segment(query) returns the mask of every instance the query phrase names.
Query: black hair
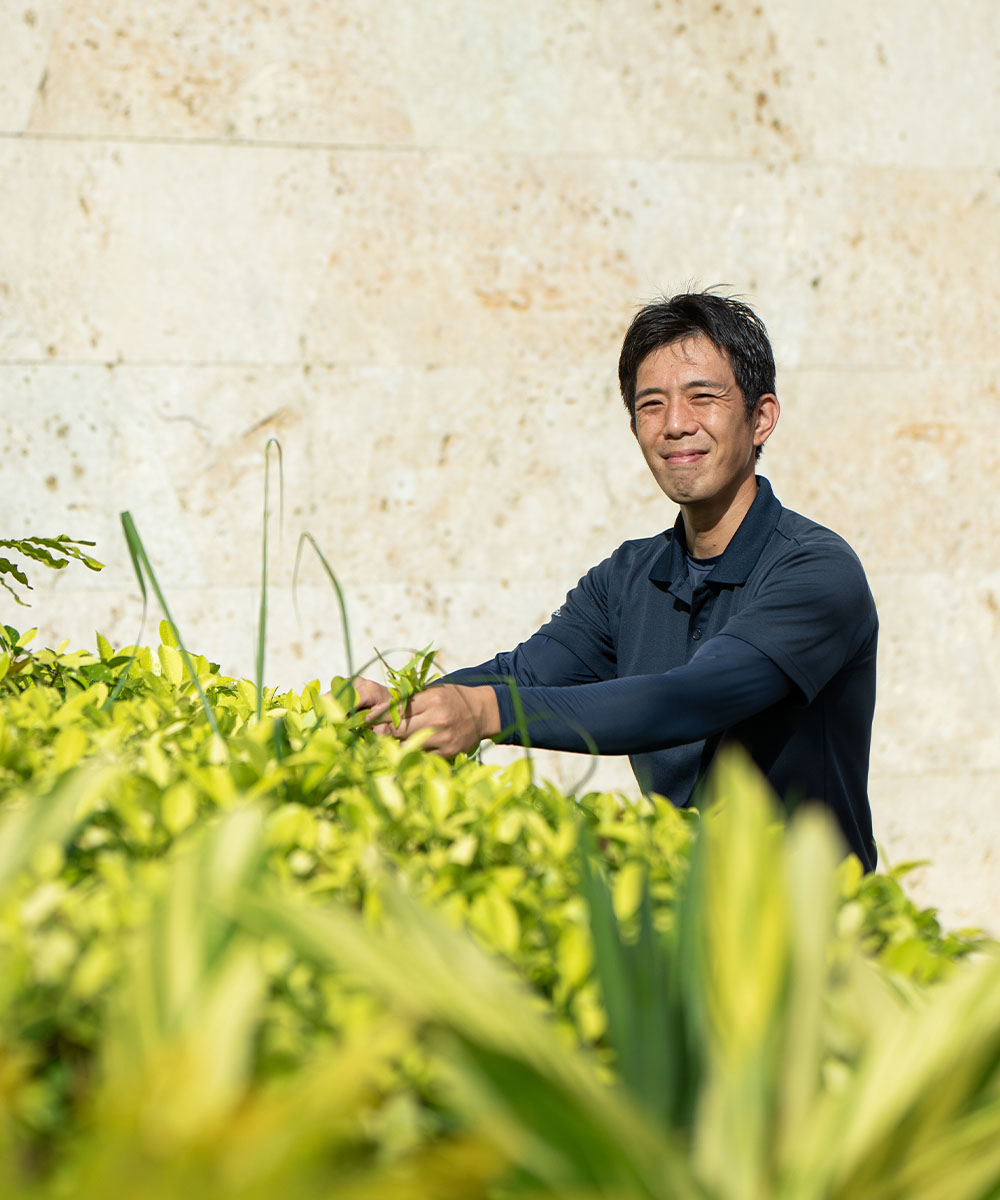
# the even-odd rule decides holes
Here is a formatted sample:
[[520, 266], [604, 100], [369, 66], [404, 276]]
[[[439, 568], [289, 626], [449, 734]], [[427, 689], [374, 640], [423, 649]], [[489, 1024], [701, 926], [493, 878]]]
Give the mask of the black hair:
[[706, 336], [728, 359], [742, 396], [748, 421], [752, 419], [762, 395], [775, 392], [775, 366], [772, 350], [764, 324], [748, 305], [733, 298], [705, 291], [665, 296], [644, 306], [633, 319], [625, 336], [619, 362], [619, 380], [622, 397], [634, 429], [636, 380], [640, 365], [649, 354], [662, 347], [699, 334]]

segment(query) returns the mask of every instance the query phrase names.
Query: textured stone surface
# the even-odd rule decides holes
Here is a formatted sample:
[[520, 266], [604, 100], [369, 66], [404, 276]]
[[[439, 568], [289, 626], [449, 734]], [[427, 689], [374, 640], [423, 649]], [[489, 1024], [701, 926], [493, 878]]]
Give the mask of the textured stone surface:
[[[994, 883], [1000, 848], [1000, 742], [993, 726], [1000, 702], [1000, 470], [993, 447], [1000, 410], [1000, 361], [995, 332], [1000, 296], [1000, 10], [993, 0], [962, 0], [915, 15], [911, 2], [654, 0], [444, 3], [295, 2], [52, 0], [7, 7], [0, 53], [0, 423], [7, 450], [0, 485], [5, 530], [93, 537], [107, 570], [94, 576], [75, 566], [36, 584], [33, 608], [3, 614], [46, 640], [90, 644], [97, 628], [122, 645], [135, 639], [141, 607], [118, 516], [132, 511], [183, 633], [231, 673], [252, 674], [258, 608], [264, 448], [272, 436], [284, 447], [284, 527], [279, 537], [275, 483], [267, 678], [285, 687], [347, 667], [335, 598], [311, 549], [304, 552], [296, 606], [290, 594], [298, 534], [308, 529], [333, 564], [348, 600], [355, 661], [435, 643], [447, 667], [482, 659], [530, 634], [585, 569], [622, 541], [669, 525], [674, 511], [652, 490], [615, 393], [617, 346], [634, 307], [657, 291], [727, 282], [757, 305], [774, 336], [783, 414], [762, 465], [783, 502], [842, 531], [866, 563], [883, 624], [871, 791], [877, 836], [888, 859], [931, 858], [910, 885], [949, 920], [1000, 927]], [[539, 768], [572, 785], [587, 765], [577, 757], [539, 754]], [[623, 760], [604, 760], [589, 786], [631, 787]]]
[[[914, 14], [910, 0], [887, 0], [874, 8], [863, 0], [841, 0], [819, 7], [783, 0], [750, 5], [702, 0], [563, 0], [535, 6], [490, 0], [459, 6], [451, 0], [264, 3], [112, 0], [60, 3], [34, 3], [10, 23], [12, 76], [4, 89], [17, 99], [7, 128], [122, 137], [204, 137], [355, 144], [394, 143], [485, 152], [619, 154], [658, 157], [802, 159], [882, 165], [978, 166], [994, 152], [1000, 105], [996, 84], [1000, 15], [992, 0], [966, 0]], [[46, 50], [44, 85], [37, 64]]]
[[[479, 363], [611, 359], [635, 302], [690, 281], [731, 284], [755, 297], [774, 327], [778, 357], [790, 366], [982, 366], [995, 361], [992, 312], [1000, 186], [995, 171], [916, 173], [747, 164], [389, 153], [234, 146], [0, 141], [0, 203], [5, 211], [30, 213], [32, 237], [25, 238], [14, 220], [0, 227], [1, 352], [7, 357], [110, 362]], [[928, 304], [944, 287], [949, 304]]]
[[1000, 519], [1000, 495], [986, 482], [996, 478], [996, 455], [989, 431], [1000, 413], [1000, 366], [971, 370], [960, 358], [948, 369], [931, 369], [915, 356], [908, 370], [871, 369], [783, 372], [778, 380], [783, 414], [763, 460], [783, 502], [844, 533], [870, 568], [882, 571], [951, 572], [958, 576], [981, 572], [994, 562]]
[[197, 137], [350, 143], [407, 139], [410, 124], [393, 80], [394, 70], [372, 29], [375, 6], [361, 1], [267, 4], [230, 2], [145, 2], [139, 6], [126, 0], [73, 1], [63, 7], [49, 56], [47, 78], [39, 90], [27, 124], [30, 132], [81, 133], [120, 137]]
[[62, 4], [50, 1], [42, 4], [6, 3], [3, 9], [3, 37], [0, 41], [0, 132], [20, 133], [24, 130], [37, 99], [39, 90], [47, 77], [52, 41], [63, 17]]

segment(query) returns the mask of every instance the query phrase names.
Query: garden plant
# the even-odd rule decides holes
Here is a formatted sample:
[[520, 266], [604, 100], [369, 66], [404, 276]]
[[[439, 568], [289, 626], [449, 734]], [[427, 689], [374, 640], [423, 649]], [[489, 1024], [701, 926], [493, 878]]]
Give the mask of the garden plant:
[[[664, 798], [564, 792], [537, 776], [530, 754], [503, 768], [463, 755], [449, 762], [410, 742], [377, 737], [353, 711], [350, 677], [281, 693], [257, 680], [226, 678], [207, 657], [187, 651], [168, 612], [158, 646], [34, 649], [32, 633], [3, 626], [0, 677], [0, 1194], [11, 1199], [74, 1197], [487, 1197], [982, 1200], [1000, 1191], [1000, 959], [988, 938], [942, 931], [935, 913], [912, 904], [901, 885], [907, 868], [864, 876], [822, 811], [806, 807], [788, 823], [752, 766], [735, 752], [720, 757], [700, 811], [678, 811]], [[398, 704], [431, 680], [432, 657], [424, 650], [390, 676]], [[132, 522], [132, 561], [168, 611]]]

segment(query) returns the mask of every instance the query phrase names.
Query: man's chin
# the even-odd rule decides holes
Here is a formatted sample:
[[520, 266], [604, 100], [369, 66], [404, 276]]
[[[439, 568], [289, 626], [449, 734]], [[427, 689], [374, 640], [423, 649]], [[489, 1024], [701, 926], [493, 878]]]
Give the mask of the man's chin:
[[704, 498], [702, 489], [698, 487], [694, 480], [688, 485], [672, 481], [660, 483], [661, 490], [674, 504], [683, 505], [695, 503]]
[[676, 502], [680, 502], [680, 497], [693, 498], [704, 496], [711, 487], [711, 481], [705, 477], [704, 463], [700, 462], [688, 467], [678, 467], [670, 469], [662, 469], [654, 474], [658, 484], [663, 492]]

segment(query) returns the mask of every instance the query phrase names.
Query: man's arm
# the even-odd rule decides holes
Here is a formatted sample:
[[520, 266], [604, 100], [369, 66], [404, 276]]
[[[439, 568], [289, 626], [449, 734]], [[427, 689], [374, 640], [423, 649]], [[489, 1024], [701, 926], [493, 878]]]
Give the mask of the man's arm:
[[561, 643], [543, 634], [537, 634], [514, 649], [476, 666], [459, 669], [412, 698], [400, 723], [395, 725], [387, 718], [391, 695], [385, 686], [364, 678], [355, 679], [359, 709], [368, 710], [370, 723], [376, 732], [404, 738], [419, 729], [432, 725], [434, 732], [426, 744], [427, 748], [447, 756], [472, 749], [483, 739], [497, 737], [502, 731], [496, 692], [486, 684], [502, 683], [506, 689], [511, 682], [520, 687], [537, 687], [578, 684], [595, 680], [595, 674], [579, 657]]
[[765, 654], [740, 639], [721, 634], [709, 640], [688, 663], [666, 672], [597, 682], [582, 686], [517, 688], [516, 704], [512, 686], [495, 685], [503, 742], [523, 744], [525, 738], [538, 748], [618, 754], [636, 754], [703, 740], [775, 704], [796, 689], [786, 674]]
[[[441, 683], [414, 697], [399, 725], [377, 720], [388, 709], [388, 696], [371, 710], [376, 730], [403, 738], [424, 727], [435, 727], [427, 748], [448, 755], [473, 749], [483, 737], [521, 745], [526, 738], [537, 748], [617, 754], [634, 754], [705, 739], [783, 699], [794, 689], [790, 679], [765, 654], [738, 638], [720, 635], [710, 640], [687, 664], [664, 673], [558, 686], [521, 683], [530, 677], [531, 642], [520, 647], [519, 673], [505, 681], [487, 682], [485, 665], [455, 674], [464, 678], [479, 670], [480, 686]], [[524, 721], [523, 726], [514, 699], [515, 689]]]
[[462, 668], [445, 676], [443, 682], [475, 686], [496, 681], [515, 681], [520, 687], [539, 686], [564, 686], [594, 682], [600, 677], [581, 658], [562, 642], [539, 631], [512, 651], [500, 654], [488, 661], [473, 667]]

